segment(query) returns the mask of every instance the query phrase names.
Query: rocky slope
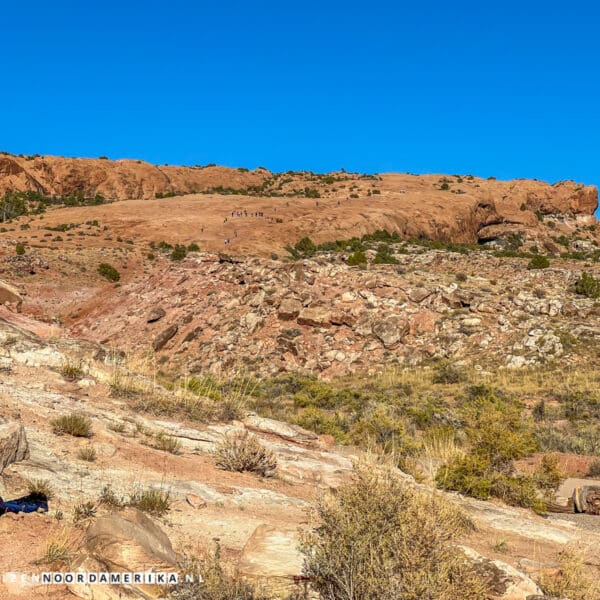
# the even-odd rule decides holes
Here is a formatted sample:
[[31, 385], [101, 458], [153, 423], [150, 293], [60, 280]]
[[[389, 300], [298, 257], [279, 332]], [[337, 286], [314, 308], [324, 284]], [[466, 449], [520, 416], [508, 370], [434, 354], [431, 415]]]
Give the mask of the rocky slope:
[[22, 287], [26, 292], [23, 311], [40, 315], [59, 314], [75, 336], [111, 344], [133, 354], [151, 353], [160, 369], [178, 374], [211, 372], [220, 376], [242, 371], [265, 374], [299, 370], [331, 377], [362, 371], [378, 371], [397, 364], [419, 364], [433, 358], [457, 360], [484, 368], [488, 365], [514, 367], [548, 364], [558, 360], [568, 365], [593, 364], [598, 360], [597, 340], [600, 333], [600, 317], [594, 300], [574, 293], [574, 284], [584, 271], [600, 278], [600, 268], [593, 262], [556, 259], [547, 270], [527, 269], [528, 259], [498, 257], [486, 252], [460, 253], [409, 246], [395, 256], [399, 264], [350, 267], [344, 261], [345, 254], [324, 254], [314, 259], [291, 263], [272, 260], [191, 252], [181, 263], [159, 255], [143, 275], [129, 258], [137, 274], [123, 272], [126, 278], [116, 287], [99, 283], [74, 255], [52, 258], [48, 270], [25, 276]]

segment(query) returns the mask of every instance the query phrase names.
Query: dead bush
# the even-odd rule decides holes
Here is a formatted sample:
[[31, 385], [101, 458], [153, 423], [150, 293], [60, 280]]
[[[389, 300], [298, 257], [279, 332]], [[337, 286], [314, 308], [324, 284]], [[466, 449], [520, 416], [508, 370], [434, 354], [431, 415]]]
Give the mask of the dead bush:
[[249, 471], [265, 477], [273, 476], [276, 470], [277, 462], [275, 455], [261, 444], [257, 437], [246, 432], [235, 431], [235, 432], [225, 435], [222, 441], [217, 447], [215, 451], [216, 462], [217, 466], [225, 470], [242, 472]]
[[570, 546], [560, 553], [560, 569], [556, 574], [539, 577], [538, 583], [546, 595], [559, 598], [568, 598], [572, 600], [600, 600], [600, 583], [585, 570], [585, 554], [581, 548]]
[[[181, 582], [169, 595], [169, 600], [273, 600], [272, 596], [264, 594], [253, 585], [243, 580], [225, 568], [222, 563], [219, 544], [215, 550], [204, 557], [187, 560], [182, 566], [186, 574], [194, 576], [194, 582]], [[198, 581], [201, 576], [202, 582]]]

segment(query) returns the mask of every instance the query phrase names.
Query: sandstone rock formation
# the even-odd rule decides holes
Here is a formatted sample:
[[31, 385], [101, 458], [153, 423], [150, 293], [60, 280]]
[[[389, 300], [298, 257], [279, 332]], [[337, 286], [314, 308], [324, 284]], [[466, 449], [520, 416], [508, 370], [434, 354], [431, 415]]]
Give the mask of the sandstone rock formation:
[[[80, 557], [75, 566], [75, 571], [98, 573], [99, 572], [173, 572], [177, 570], [177, 556], [167, 535], [147, 516], [136, 509], [129, 508], [121, 512], [98, 518], [87, 529], [85, 543], [85, 553]], [[125, 588], [129, 597], [144, 598], [155, 598], [161, 589], [161, 585], [135, 584], [123, 586], [102, 586], [78, 584], [71, 584], [68, 589], [77, 597], [96, 599], [100, 593], [103, 600], [115, 600], [122, 597]]]
[[[133, 200], [175, 195], [203, 194], [197, 198], [203, 205], [203, 217], [215, 212], [208, 192], [227, 194], [218, 196], [219, 222], [231, 224], [249, 219], [263, 221], [268, 214], [268, 223], [287, 236], [276, 248], [267, 248], [270, 253], [309, 234], [321, 242], [350, 237], [381, 229], [395, 231], [406, 237], [423, 237], [436, 240], [482, 243], [503, 240], [517, 234], [547, 249], [557, 246], [539, 220], [546, 217], [560, 223], [569, 222], [590, 225], [595, 222], [593, 215], [598, 205], [597, 188], [568, 181], [559, 182], [553, 185], [533, 180], [500, 181], [469, 176], [407, 175], [394, 173], [372, 176], [338, 172], [326, 176], [306, 172], [272, 173], [265, 169], [248, 170], [212, 166], [204, 167], [155, 166], [142, 161], [128, 160], [79, 159], [48, 156], [25, 157], [0, 154], [0, 196], [10, 190], [35, 191], [48, 196], [80, 195], [91, 198], [98, 194], [108, 200]], [[253, 233], [257, 241], [251, 245], [253, 252], [265, 247], [265, 232], [262, 227], [238, 236], [234, 234], [234, 225], [219, 240], [218, 250], [222, 250], [224, 238], [246, 250]], [[244, 202], [249, 196], [260, 197], [260, 213]], [[169, 197], [161, 205], [163, 213], [176, 203]], [[143, 207], [136, 205], [134, 222], [139, 223], [139, 214]], [[93, 214], [100, 212], [102, 207], [85, 207]], [[188, 217], [193, 223], [195, 210], [189, 209]], [[316, 193], [322, 198], [315, 204], [311, 197]], [[299, 206], [311, 209], [297, 214]], [[235, 202], [231, 203], [228, 197], [234, 192]], [[269, 205], [280, 210], [271, 211]]]
[[29, 456], [29, 449], [24, 428], [22, 424], [14, 423], [8, 423], [4, 424], [0, 424], [0, 475], [7, 466], [13, 463], [27, 459]]
[[22, 307], [23, 299], [21, 295], [16, 288], [5, 282], [0, 280], [0, 304], [14, 305], [17, 311], [20, 312]]

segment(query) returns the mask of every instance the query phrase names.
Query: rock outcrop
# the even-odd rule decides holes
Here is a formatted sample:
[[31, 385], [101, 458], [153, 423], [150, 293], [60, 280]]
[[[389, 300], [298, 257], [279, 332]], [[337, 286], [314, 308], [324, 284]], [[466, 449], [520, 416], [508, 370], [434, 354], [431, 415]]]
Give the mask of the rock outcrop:
[[[435, 358], [485, 365], [492, 363], [514, 368], [545, 364], [560, 357], [573, 363], [589, 359], [585, 353], [600, 333], [600, 321], [593, 299], [574, 293], [574, 285], [583, 269], [600, 279], [600, 269], [594, 265], [584, 266], [581, 261], [552, 261], [551, 268], [543, 270], [528, 269], [526, 258], [501, 258], [484, 251], [466, 255], [418, 248], [395, 255], [396, 265], [371, 265], [358, 271], [344, 264], [344, 255], [325, 255], [295, 264], [305, 273], [301, 281], [290, 279], [288, 263], [241, 257], [235, 262], [220, 262], [217, 255], [196, 254], [177, 264], [165, 260], [150, 279], [117, 288], [106, 303], [95, 302], [72, 327], [74, 334], [99, 341], [106, 340], [125, 350], [152, 346], [161, 354], [161, 362], [176, 372], [230, 374], [240, 368], [264, 374], [300, 370], [331, 377], [400, 363], [415, 364]], [[164, 307], [166, 315], [157, 323], [148, 323], [147, 305]], [[566, 331], [586, 344], [566, 344]]]
[[14, 305], [17, 311], [20, 312], [22, 307], [23, 299], [21, 295], [17, 289], [9, 284], [5, 282], [0, 280], [0, 304], [10, 305]]
[[[196, 167], [158, 166], [141, 161], [71, 158], [48, 156], [17, 156], [0, 154], [0, 197], [7, 191], [35, 191], [47, 196], [101, 196], [107, 200], [134, 200], [209, 193], [260, 197], [260, 214], [246, 206], [243, 211], [236, 207], [225, 209], [219, 220], [265, 216], [264, 198], [269, 197], [279, 208], [279, 213], [271, 215], [271, 224], [282, 224], [278, 229], [295, 238], [285, 241], [293, 243], [305, 235], [314, 236], [320, 241], [329, 241], [383, 229], [397, 232], [407, 237], [476, 243], [493, 242], [517, 234], [549, 248], [552, 243], [552, 234], [541, 221], [545, 217], [561, 222], [571, 221], [589, 225], [595, 222], [593, 215], [598, 205], [598, 193], [595, 187], [564, 181], [552, 185], [534, 180], [500, 181], [469, 176], [411, 175], [393, 173], [371, 176], [340, 172], [322, 175], [307, 172], [273, 173], [261, 168], [252, 171], [214, 166]], [[304, 215], [288, 227], [290, 203], [299, 204], [308, 199], [315, 218]], [[229, 234], [237, 244], [242, 240], [231, 230]], [[255, 232], [264, 241], [264, 231]], [[312, 197], [323, 198], [313, 204]]]
[[0, 424], [0, 475], [7, 466], [13, 463], [27, 459], [29, 456], [29, 449], [24, 427], [18, 423], [8, 423], [4, 424]]

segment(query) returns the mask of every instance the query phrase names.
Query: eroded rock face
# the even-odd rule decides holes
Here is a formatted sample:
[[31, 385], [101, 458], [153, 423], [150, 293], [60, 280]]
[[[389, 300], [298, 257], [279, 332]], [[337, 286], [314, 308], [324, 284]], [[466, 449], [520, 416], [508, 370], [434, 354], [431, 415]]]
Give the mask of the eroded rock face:
[[48, 156], [28, 160], [22, 156], [0, 157], [0, 194], [9, 189], [38, 191], [50, 195], [67, 195], [82, 194], [89, 197], [93, 197], [99, 194], [109, 199], [154, 198], [156, 193], [190, 193], [218, 186], [242, 188], [252, 185], [260, 185], [268, 175], [268, 171], [241, 172], [237, 170], [220, 167], [196, 168], [153, 165], [142, 161], [130, 160], [77, 159]]
[[[523, 180], [503, 181], [453, 177], [447, 190], [440, 189], [440, 176], [417, 176], [389, 173], [378, 178], [380, 198], [369, 198], [371, 204], [387, 197], [393, 197], [392, 209], [365, 218], [371, 231], [383, 228], [397, 231], [408, 237], [422, 237], [469, 242], [500, 240], [518, 230], [530, 237], [545, 232], [536, 215], [566, 215], [576, 218], [592, 217], [598, 203], [597, 188], [566, 181], [551, 185], [539, 181]], [[198, 168], [154, 165], [142, 161], [69, 158], [48, 156], [28, 157], [0, 156], [0, 195], [9, 190], [33, 190], [49, 195], [67, 195], [82, 194], [89, 197], [99, 195], [112, 200], [139, 199], [154, 199], [156, 195], [201, 193], [220, 187], [240, 190], [258, 186], [273, 180], [274, 174], [264, 169], [249, 171], [219, 167]], [[275, 194], [305, 188], [308, 181], [300, 175], [290, 175], [290, 181], [282, 188], [274, 185], [269, 191]], [[303, 229], [300, 224], [296, 240], [315, 233], [313, 223], [306, 222]], [[341, 230], [334, 221], [327, 238], [331, 240], [349, 236], [333, 235]], [[328, 223], [320, 222], [320, 228], [324, 234]], [[310, 187], [321, 185], [310, 180]], [[320, 191], [327, 193], [327, 186], [322, 186]], [[552, 239], [546, 232], [545, 240]]]
[[4, 424], [0, 424], [0, 474], [9, 465], [19, 461], [26, 460], [29, 456], [29, 449], [24, 427], [18, 423], [8, 423]]

